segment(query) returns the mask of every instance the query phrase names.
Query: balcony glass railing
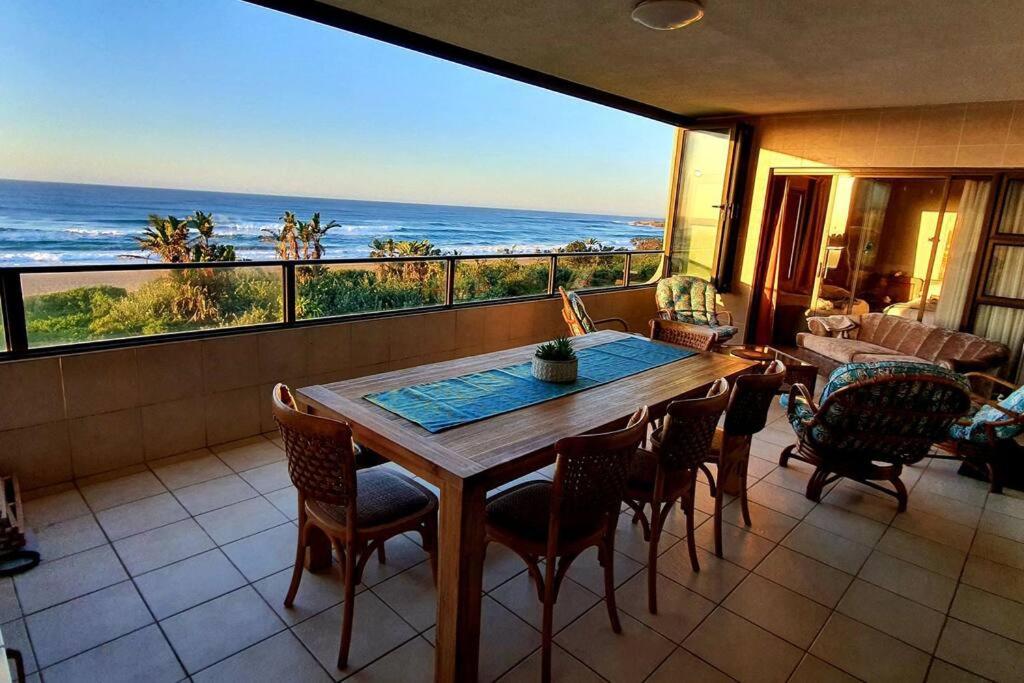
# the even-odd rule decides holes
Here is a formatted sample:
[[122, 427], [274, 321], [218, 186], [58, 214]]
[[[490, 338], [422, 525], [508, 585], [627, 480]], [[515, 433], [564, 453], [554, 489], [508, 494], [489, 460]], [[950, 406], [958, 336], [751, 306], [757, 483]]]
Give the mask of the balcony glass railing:
[[350, 259], [169, 264], [165, 263], [129, 263], [101, 266], [33, 266], [0, 268], [0, 307], [3, 313], [1, 358], [144, 343], [163, 337], [202, 336], [263, 327], [286, 327], [333, 318], [373, 316], [411, 310], [439, 309], [493, 302], [556, 296], [558, 286], [583, 290], [647, 285], [659, 272], [663, 254], [657, 251], [617, 251], [564, 253]]

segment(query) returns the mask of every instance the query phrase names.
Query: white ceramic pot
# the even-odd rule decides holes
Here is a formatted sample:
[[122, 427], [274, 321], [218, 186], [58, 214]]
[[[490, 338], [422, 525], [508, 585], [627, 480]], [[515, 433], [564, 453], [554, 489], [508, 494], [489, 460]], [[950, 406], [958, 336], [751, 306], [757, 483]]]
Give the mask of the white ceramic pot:
[[534, 377], [542, 381], [558, 383], [571, 383], [576, 381], [578, 373], [578, 359], [574, 358], [570, 360], [548, 360], [539, 358], [534, 356], [532, 360], [532, 373]]

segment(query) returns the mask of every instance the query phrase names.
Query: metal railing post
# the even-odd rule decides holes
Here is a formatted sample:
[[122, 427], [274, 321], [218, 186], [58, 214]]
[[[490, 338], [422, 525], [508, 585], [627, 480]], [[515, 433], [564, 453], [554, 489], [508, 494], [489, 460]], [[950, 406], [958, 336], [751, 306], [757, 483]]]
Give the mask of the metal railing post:
[[446, 260], [445, 298], [444, 303], [445, 307], [450, 308], [454, 305], [454, 295], [456, 271], [456, 259], [450, 255]]
[[282, 264], [283, 309], [284, 324], [294, 324], [297, 318], [296, 307], [296, 280], [295, 265], [291, 263]]
[[556, 254], [550, 254], [548, 285], [548, 295], [553, 296], [556, 290], [556, 282], [557, 262], [558, 258]]
[[2, 312], [6, 350], [15, 353], [20, 353], [28, 350], [28, 342], [26, 322], [20, 272], [15, 270], [9, 270], [0, 274], [0, 295], [2, 295]]
[[632, 255], [629, 251], [625, 254], [624, 265], [624, 272], [623, 287], [630, 287], [631, 265], [631, 259]]

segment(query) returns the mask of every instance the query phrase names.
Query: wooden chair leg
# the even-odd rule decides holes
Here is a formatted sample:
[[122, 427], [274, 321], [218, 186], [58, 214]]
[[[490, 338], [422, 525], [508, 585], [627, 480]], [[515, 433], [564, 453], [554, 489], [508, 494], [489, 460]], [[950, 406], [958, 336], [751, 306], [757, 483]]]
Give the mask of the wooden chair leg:
[[339, 556], [343, 555], [345, 559], [344, 582], [344, 595], [342, 627], [337, 664], [337, 668], [346, 669], [351, 640], [354, 612], [356, 561], [357, 552], [354, 544], [349, 543], [347, 548], [343, 549], [337, 540], [331, 539]]
[[794, 450], [797, 446], [797, 444], [793, 444], [788, 446], [781, 452], [779, 461], [779, 465], [783, 467], [787, 467], [789, 458], [792, 456]]
[[717, 495], [718, 486], [708, 466], [702, 463], [699, 466], [700, 471], [703, 471], [706, 477], [709, 486], [710, 492], [713, 497]]
[[905, 512], [907, 508], [908, 498], [908, 494], [904, 484], [898, 475], [890, 480], [894, 487], [896, 492], [896, 496], [898, 503], [898, 512]]
[[[657, 614], [657, 568], [658, 546], [662, 527], [661, 502], [652, 502], [651, 534], [649, 539], [648, 576], [648, 607], [651, 614]], [[671, 507], [671, 502], [666, 506]]]
[[828, 473], [820, 467], [817, 467], [808, 481], [805, 497], [815, 502], [820, 502], [821, 494], [827, 479]]
[[686, 520], [687, 540], [688, 550], [692, 569], [696, 572], [700, 571], [699, 561], [697, 556], [694, 529], [695, 490], [696, 486], [696, 477], [693, 478], [688, 494], [683, 494], [682, 501]]
[[742, 516], [744, 523], [747, 527], [751, 527], [752, 523], [749, 510], [747, 487], [747, 463], [744, 462], [740, 470], [740, 489], [739, 493]]
[[386, 558], [385, 543], [381, 542], [377, 549], [377, 554], [379, 564], [386, 564]]
[[553, 617], [553, 611], [556, 598], [555, 564], [556, 558], [550, 556], [547, 560], [545, 569], [544, 592], [542, 606], [542, 683], [550, 683], [551, 679], [552, 657], [551, 653], [552, 647]]
[[421, 538], [425, 549], [428, 553], [432, 574], [435, 585], [437, 584], [438, 558], [438, 534], [437, 529], [438, 527], [436, 514], [431, 514], [424, 521], [424, 525], [421, 531]]
[[720, 485], [714, 499], [714, 506], [713, 523], [715, 550], [716, 557], [723, 558], [722, 541], [722, 501], [724, 493]]
[[297, 544], [296, 557], [290, 584], [284, 600], [284, 607], [292, 607], [301, 580], [305, 562], [306, 548], [307, 525], [304, 519], [301, 519], [304, 515], [300, 517], [300, 524], [297, 536]]
[[6, 653], [7, 659], [13, 661], [15, 668], [16, 681], [19, 683], [25, 683], [26, 678], [23, 655], [19, 650], [12, 648], [7, 648]]
[[614, 572], [614, 542], [615, 526], [614, 522], [609, 522], [609, 529], [606, 535], [604, 550], [606, 560], [604, 564], [604, 575], [605, 601], [613, 631], [618, 634], [622, 631], [617, 609], [615, 593]]

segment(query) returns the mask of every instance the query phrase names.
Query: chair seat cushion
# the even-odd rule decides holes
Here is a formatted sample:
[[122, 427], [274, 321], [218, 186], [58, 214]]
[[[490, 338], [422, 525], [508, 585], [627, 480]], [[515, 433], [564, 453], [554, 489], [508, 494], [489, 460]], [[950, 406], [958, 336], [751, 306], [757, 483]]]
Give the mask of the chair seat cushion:
[[886, 347], [860, 340], [806, 334], [798, 337], [798, 344], [810, 351], [817, 353], [840, 363], [848, 363], [853, 361], [856, 354], [894, 354], [893, 350]]
[[[970, 424], [963, 424], [955, 423], [950, 427], [949, 434], [954, 440], [969, 441], [977, 443], [988, 443], [986, 424], [1011, 420], [1012, 416], [1005, 413], [993, 406], [983, 405], [970, 418]], [[1024, 413], [1024, 386], [1017, 389], [1001, 400], [997, 404], [1015, 413]], [[1024, 423], [996, 427], [994, 431], [996, 439], [1012, 439], [1024, 432]]]
[[[631, 460], [627, 475], [627, 491], [630, 498], [637, 499], [648, 499], [653, 492], [654, 485], [658, 464], [658, 458], [656, 454], [643, 448], [638, 448]], [[678, 471], [669, 474], [666, 478], [665, 487], [666, 494], [676, 493], [685, 487], [688, 477], [686, 471]], [[657, 439], [657, 431], [652, 438]]]
[[709, 327], [716, 335], [716, 340], [720, 342], [730, 339], [738, 333], [738, 328], [734, 326], [724, 325], [717, 325]]
[[[436, 506], [438, 500], [430, 491], [407, 476], [388, 469], [378, 467], [357, 471], [357, 527], [362, 528], [376, 527], [394, 522], [408, 516], [427, 512]], [[315, 501], [307, 501], [306, 506], [311, 515], [333, 522], [341, 526], [345, 525], [346, 511], [344, 506]]]
[[[486, 524], [506, 534], [543, 544], [547, 542], [551, 503], [552, 483], [547, 481], [534, 481], [521, 484], [494, 495], [486, 505]], [[564, 543], [579, 539], [594, 533], [601, 527], [603, 516], [600, 511], [593, 511], [593, 514], [579, 517], [563, 515], [560, 521], [559, 543]]]

